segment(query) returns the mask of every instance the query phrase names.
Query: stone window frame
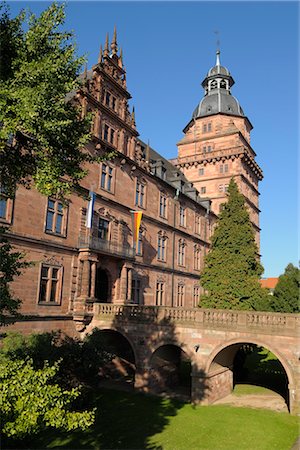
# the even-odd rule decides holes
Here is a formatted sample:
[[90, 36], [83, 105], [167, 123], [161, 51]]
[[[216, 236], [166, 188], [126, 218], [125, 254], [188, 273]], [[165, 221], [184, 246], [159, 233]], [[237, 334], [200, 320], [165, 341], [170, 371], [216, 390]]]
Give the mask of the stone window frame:
[[140, 277], [136, 274], [135, 273], [132, 277], [131, 284], [131, 297], [130, 301], [132, 305], [133, 304], [137, 305], [141, 304], [142, 283], [142, 281]]
[[[101, 135], [103, 140], [114, 147], [117, 147], [117, 144], [118, 130], [106, 122], [104, 122], [102, 126], [102, 133]], [[112, 138], [113, 135], [113, 140]]]
[[228, 173], [229, 171], [229, 167], [228, 163], [221, 163], [219, 167], [219, 173], [223, 174], [224, 173]]
[[[54, 264], [47, 262], [41, 262], [39, 270], [38, 289], [37, 294], [37, 304], [43, 306], [60, 306], [62, 301], [62, 297], [63, 279], [64, 269], [62, 265], [58, 264]], [[54, 279], [53, 276], [53, 269], [57, 269], [57, 284], [55, 296], [55, 301], [50, 301], [52, 288], [52, 284]], [[42, 285], [43, 280], [47, 280], [46, 287], [46, 301], [40, 301]], [[43, 271], [44, 267], [49, 269], [49, 274], [47, 277], [43, 277]]]
[[[44, 230], [45, 233], [51, 235], [58, 237], [65, 238], [67, 237], [68, 219], [69, 208], [68, 205], [63, 205], [63, 202], [53, 197], [48, 197], [46, 203], [45, 213]], [[53, 223], [52, 230], [47, 228], [48, 217], [48, 213], [53, 213], [54, 217]], [[61, 232], [55, 231], [57, 223], [57, 219], [58, 215], [62, 217]], [[49, 208], [49, 201], [54, 202], [54, 208]], [[58, 204], [62, 205], [62, 215], [57, 207], [57, 206]]]
[[165, 286], [166, 284], [164, 280], [158, 279], [156, 281], [155, 300], [155, 305], [158, 306], [163, 306], [165, 303]]
[[202, 216], [200, 214], [196, 213], [195, 214], [195, 234], [199, 235], [200, 237], [202, 233]]
[[[159, 217], [166, 219], [168, 218], [168, 196], [166, 192], [162, 191], [160, 191], [159, 194]], [[164, 203], [162, 203], [162, 199], [164, 199]]]
[[200, 298], [201, 288], [199, 284], [195, 284], [193, 287], [193, 307], [198, 307], [198, 306], [200, 302]]
[[177, 284], [176, 302], [176, 307], [184, 307], [185, 299], [185, 284], [181, 281], [180, 280]]
[[[103, 214], [95, 213], [97, 214], [94, 214], [95, 219], [94, 219], [96, 223], [95, 224], [95, 230], [97, 238], [98, 239], [104, 242], [108, 242], [110, 241], [111, 231], [111, 221], [108, 217]], [[101, 238], [99, 235], [100, 228], [99, 226], [100, 220], [108, 223], [107, 232], [107, 237], [105, 238]]]
[[[137, 177], [136, 180], [135, 184], [134, 199], [134, 205], [140, 208], [145, 210], [146, 209], [147, 191], [147, 184], [145, 180]], [[142, 189], [139, 188], [141, 187]]]
[[201, 248], [199, 244], [195, 244], [194, 247], [194, 256], [193, 260], [194, 262], [193, 266], [194, 270], [199, 271], [201, 270]]
[[[100, 189], [115, 195], [116, 174], [116, 171], [114, 166], [111, 164], [107, 162], [104, 162], [100, 163], [100, 174], [99, 185]], [[105, 171], [103, 169], [105, 165], [107, 169], [104, 179], [104, 184], [103, 181], [103, 175]], [[111, 173], [108, 172], [111, 170]]]
[[203, 176], [205, 174], [205, 170], [202, 166], [202, 168], [199, 168], [198, 173], [199, 176]]
[[179, 226], [186, 228], [187, 218], [187, 209], [184, 204], [180, 204], [179, 207]]
[[180, 238], [178, 241], [178, 247], [177, 260], [178, 266], [185, 267], [186, 265], [186, 249], [187, 245], [185, 239]]
[[14, 199], [9, 197], [7, 193], [5, 191], [5, 187], [0, 185], [0, 201], [4, 203], [5, 205], [5, 215], [2, 217], [0, 217], [0, 223], [4, 224], [11, 225], [13, 221], [13, 215]]
[[162, 231], [160, 231], [158, 232], [157, 243], [157, 260], [161, 262], [166, 262], [167, 260], [167, 237], [166, 232]]
[[206, 186], [201, 186], [200, 189], [200, 194], [206, 194]]
[[136, 256], [143, 256], [143, 243], [144, 239], [143, 230], [140, 229], [139, 232], [137, 244], [136, 251]]

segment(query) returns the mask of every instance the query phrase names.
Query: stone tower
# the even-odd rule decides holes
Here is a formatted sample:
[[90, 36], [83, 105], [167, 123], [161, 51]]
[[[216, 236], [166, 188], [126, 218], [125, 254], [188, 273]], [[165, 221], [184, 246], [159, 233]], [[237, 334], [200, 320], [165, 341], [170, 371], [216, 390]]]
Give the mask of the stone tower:
[[139, 135], [136, 128], [134, 107], [130, 113], [128, 102], [131, 96], [127, 89], [126, 80], [126, 71], [123, 62], [122, 50], [119, 51], [117, 41], [117, 33], [115, 28], [111, 44], [107, 33], [104, 50], [101, 45], [97, 64], [94, 65], [90, 71], [85, 70], [83, 77], [83, 88], [78, 97], [78, 101], [82, 104], [83, 114], [92, 111], [94, 115], [93, 138], [96, 148], [108, 152], [114, 152], [116, 150], [141, 165], [146, 167], [145, 155], [137, 138]]
[[250, 133], [253, 127], [243, 111], [238, 101], [230, 92], [234, 82], [229, 70], [220, 64], [220, 50], [216, 54], [216, 65], [210, 69], [202, 84], [205, 92], [203, 97], [194, 111], [191, 120], [183, 130], [184, 136], [178, 143], [178, 157], [175, 163], [182, 171], [186, 177], [200, 193], [202, 197], [206, 197], [212, 200], [212, 209], [217, 215], [220, 211], [222, 205], [226, 200], [226, 192], [231, 176], [237, 182], [240, 192], [244, 195], [249, 212], [256, 234], [256, 241], [259, 246], [259, 199], [258, 182], [263, 179], [262, 171], [254, 159], [256, 155], [250, 144]]

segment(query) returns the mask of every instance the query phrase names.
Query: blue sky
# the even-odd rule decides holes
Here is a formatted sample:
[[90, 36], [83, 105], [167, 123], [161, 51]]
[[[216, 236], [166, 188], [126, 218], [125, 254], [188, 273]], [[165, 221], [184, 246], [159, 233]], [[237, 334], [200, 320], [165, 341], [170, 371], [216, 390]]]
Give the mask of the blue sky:
[[[262, 262], [265, 268], [264, 276], [278, 276], [289, 262], [296, 264], [299, 258], [297, 247], [297, 188], [299, 108], [299, 47], [299, 4], [295, 2], [170, 2], [67, 2], [67, 11], [66, 29], [74, 31], [79, 53], [88, 55], [88, 68], [96, 62], [100, 44], [104, 44], [106, 32], [112, 36], [113, 26], [117, 25], [119, 46], [123, 47], [124, 62], [127, 70], [127, 84], [132, 96], [131, 105], [135, 106], [137, 127], [143, 140], [150, 140], [151, 146], [168, 158], [176, 156], [177, 151], [176, 144], [182, 135], [182, 130], [191, 118], [192, 112], [203, 95], [201, 83], [207, 72], [215, 61], [216, 39], [215, 30], [219, 30], [221, 43], [221, 63], [229, 69], [236, 83], [232, 89], [254, 127], [251, 142], [265, 177], [260, 186], [260, 202], [261, 246]], [[9, 2], [13, 16], [23, 7], [28, 7], [37, 14], [47, 7], [48, 2]]]

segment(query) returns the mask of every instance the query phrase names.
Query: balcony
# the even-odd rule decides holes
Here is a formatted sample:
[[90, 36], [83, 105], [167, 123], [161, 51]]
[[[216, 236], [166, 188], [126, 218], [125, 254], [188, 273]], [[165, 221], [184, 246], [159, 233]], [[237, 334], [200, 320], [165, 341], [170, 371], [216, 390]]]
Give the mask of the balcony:
[[92, 236], [87, 237], [80, 237], [78, 245], [79, 249], [86, 249], [94, 251], [100, 253], [120, 258], [134, 259], [135, 255], [134, 249], [127, 245], [121, 245], [121, 244]]

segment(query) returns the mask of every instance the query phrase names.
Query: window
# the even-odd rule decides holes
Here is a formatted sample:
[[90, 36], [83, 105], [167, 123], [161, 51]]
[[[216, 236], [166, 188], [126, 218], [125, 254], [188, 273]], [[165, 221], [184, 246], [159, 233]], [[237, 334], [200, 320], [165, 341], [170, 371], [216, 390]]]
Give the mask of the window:
[[141, 256], [142, 256], [143, 252], [143, 236], [141, 231], [139, 231], [138, 241], [137, 244], [136, 255]]
[[212, 149], [211, 145], [207, 145], [209, 146], [205, 146], [203, 147], [203, 151], [204, 155], [206, 153], [208, 153], [212, 151]]
[[166, 261], [166, 236], [160, 235], [158, 235], [158, 240], [157, 255], [157, 259], [161, 261]]
[[228, 189], [229, 185], [227, 184], [225, 185], [224, 186], [224, 191], [227, 192], [228, 192]]
[[66, 208], [63, 207], [63, 203], [57, 200], [49, 198], [47, 203], [46, 226], [46, 233], [52, 233], [60, 235], [65, 235], [66, 231]]
[[222, 184], [221, 183], [218, 187], [219, 192], [223, 192], [224, 185]]
[[7, 189], [3, 185], [1, 186], [0, 184], [0, 222], [11, 224], [12, 222], [13, 203], [13, 199], [9, 198]]
[[111, 94], [108, 92], [106, 92], [105, 97], [105, 105], [109, 107], [110, 106], [110, 102]]
[[200, 270], [201, 266], [201, 250], [199, 246], [195, 245], [194, 248], [194, 269], [196, 270]]
[[195, 220], [195, 233], [199, 235], [201, 235], [201, 216], [197, 214], [196, 213]]
[[104, 240], [108, 240], [109, 234], [109, 221], [105, 219], [101, 218], [99, 218], [98, 223], [98, 227], [97, 234], [99, 239]]
[[194, 307], [197, 307], [199, 305], [200, 299], [200, 286], [195, 285], [193, 291], [193, 303]]
[[61, 267], [44, 265], [44, 263], [41, 268], [41, 273], [39, 295], [39, 303], [47, 303], [52, 304], [56, 303], [56, 304], [60, 302], [61, 292], [61, 278], [62, 269]]
[[110, 132], [110, 143], [113, 144], [114, 144], [115, 132], [115, 130], [111, 129]]
[[141, 280], [134, 278], [132, 280], [131, 299], [132, 303], [139, 304], [140, 302]]
[[201, 194], [205, 194], [206, 192], [206, 188], [204, 185], [202, 188], [201, 186], [200, 192]]
[[204, 174], [204, 168], [200, 168], [199, 171], [199, 176], [203, 176]]
[[145, 200], [145, 185], [137, 181], [136, 186], [135, 205], [144, 208]]
[[156, 306], [162, 306], [164, 303], [164, 297], [165, 287], [165, 283], [160, 281], [157, 281], [156, 286]]
[[102, 163], [101, 174], [100, 187], [108, 191], [112, 191], [113, 170], [113, 168], [104, 163]]
[[221, 164], [220, 167], [220, 173], [228, 173], [228, 164]]
[[167, 197], [164, 193], [160, 193], [160, 198], [159, 213], [160, 217], [166, 218], [167, 204]]
[[0, 219], [7, 219], [8, 207], [8, 200], [7, 191], [4, 186], [0, 186]]
[[185, 227], [186, 225], [186, 212], [184, 207], [180, 205], [179, 212], [179, 225]]
[[202, 131], [203, 133], [210, 132], [212, 128], [210, 121], [209, 123], [205, 124], [203, 124], [202, 129]]
[[108, 125], [105, 124], [104, 126], [103, 135], [103, 139], [107, 141], [108, 141], [109, 128]]
[[178, 265], [183, 266], [185, 265], [185, 245], [186, 247], [184, 240], [180, 239], [179, 238], [178, 247]]
[[115, 110], [116, 110], [116, 98], [114, 97], [112, 97], [112, 109]]
[[184, 305], [184, 293], [185, 287], [183, 283], [179, 283], [177, 287], [177, 307], [183, 307]]

